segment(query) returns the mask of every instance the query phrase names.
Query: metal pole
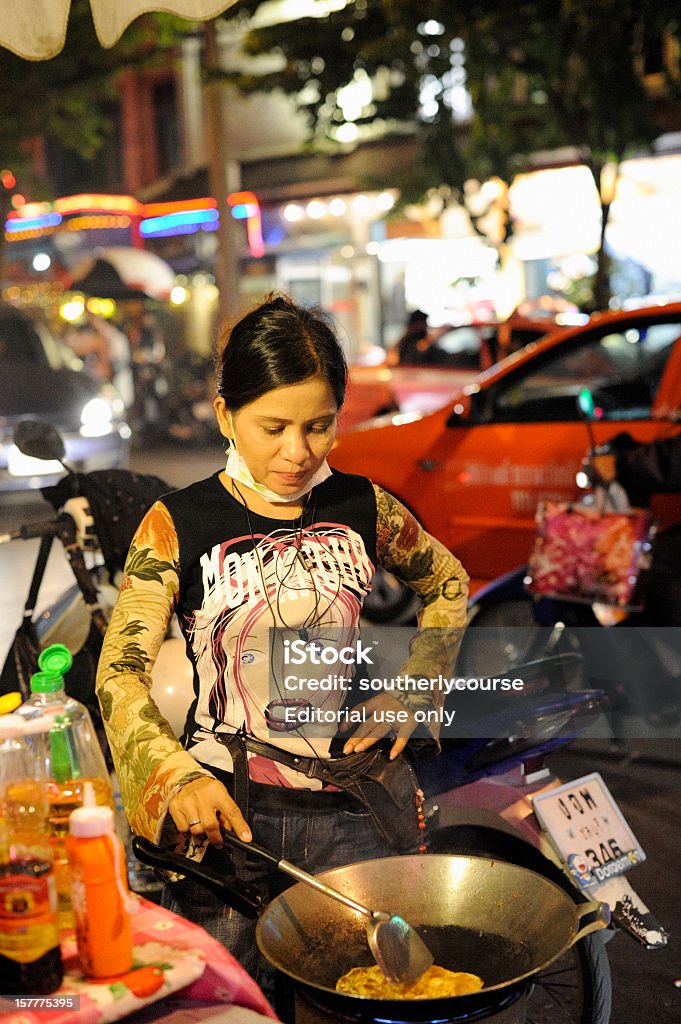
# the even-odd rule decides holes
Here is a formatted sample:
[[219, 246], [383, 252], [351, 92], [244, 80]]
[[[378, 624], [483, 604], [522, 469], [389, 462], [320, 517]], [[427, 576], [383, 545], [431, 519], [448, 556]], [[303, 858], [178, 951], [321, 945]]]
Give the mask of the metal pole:
[[215, 261], [215, 272], [216, 284], [219, 290], [219, 321], [236, 316], [239, 310], [239, 255], [240, 237], [226, 202], [226, 195], [240, 189], [240, 167], [238, 161], [230, 150], [223, 108], [224, 98], [224, 87], [217, 76], [221, 70], [216, 25], [214, 20], [204, 23], [204, 47], [203, 51], [205, 140], [211, 193], [217, 200], [220, 217], [217, 235], [218, 245]]

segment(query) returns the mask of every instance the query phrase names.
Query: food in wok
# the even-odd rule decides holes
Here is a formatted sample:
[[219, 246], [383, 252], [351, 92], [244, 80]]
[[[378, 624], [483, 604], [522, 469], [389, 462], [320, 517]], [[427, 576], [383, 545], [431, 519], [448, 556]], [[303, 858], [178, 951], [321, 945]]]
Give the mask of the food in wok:
[[354, 967], [338, 979], [335, 989], [344, 993], [372, 998], [393, 999], [429, 999], [465, 995], [479, 991], [484, 983], [478, 976], [465, 972], [456, 972], [434, 965], [430, 966], [414, 983], [393, 983], [383, 974], [377, 965]]

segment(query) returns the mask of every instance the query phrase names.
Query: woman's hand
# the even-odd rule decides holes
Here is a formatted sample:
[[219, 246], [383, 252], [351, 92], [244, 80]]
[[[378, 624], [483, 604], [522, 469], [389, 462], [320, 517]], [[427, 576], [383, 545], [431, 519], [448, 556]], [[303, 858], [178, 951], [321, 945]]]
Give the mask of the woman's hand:
[[205, 835], [213, 846], [221, 848], [224, 844], [219, 830], [224, 827], [232, 831], [242, 839], [249, 842], [252, 838], [251, 831], [238, 806], [229, 795], [225, 787], [217, 779], [206, 776], [187, 783], [169, 802], [169, 811], [179, 832], [190, 832], [194, 836], [199, 837]]
[[[343, 754], [365, 751], [389, 733], [395, 737], [390, 752], [390, 760], [394, 759], [404, 750], [417, 723], [412, 713], [406, 705], [388, 693], [383, 693], [353, 708], [353, 712], [364, 708], [363, 715], [364, 719], [343, 747]], [[347, 732], [354, 723], [345, 722], [339, 728], [339, 732]], [[377, 711], [381, 711], [378, 721], [374, 715]]]

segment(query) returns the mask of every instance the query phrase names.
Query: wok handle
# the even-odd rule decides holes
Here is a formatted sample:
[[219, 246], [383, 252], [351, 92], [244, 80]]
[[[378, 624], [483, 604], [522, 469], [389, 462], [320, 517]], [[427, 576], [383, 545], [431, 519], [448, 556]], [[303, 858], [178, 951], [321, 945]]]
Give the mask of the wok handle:
[[609, 926], [611, 919], [611, 911], [608, 904], [600, 901], [590, 901], [577, 906], [577, 916], [579, 921], [592, 913], [596, 915], [593, 921], [587, 924], [576, 933], [570, 945], [572, 946], [586, 936], [596, 931]]
[[263, 895], [253, 887], [232, 875], [223, 875], [197, 862], [183, 856], [161, 848], [144, 837], [134, 836], [132, 843], [133, 852], [139, 861], [167, 871], [175, 871], [196, 881], [214, 895], [246, 917], [256, 918], [264, 905]]

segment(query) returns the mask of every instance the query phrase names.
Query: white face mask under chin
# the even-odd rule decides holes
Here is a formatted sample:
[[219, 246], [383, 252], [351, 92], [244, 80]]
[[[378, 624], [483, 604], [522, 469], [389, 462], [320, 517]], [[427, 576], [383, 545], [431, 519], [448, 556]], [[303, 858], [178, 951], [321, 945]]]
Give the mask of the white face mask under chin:
[[245, 485], [269, 502], [276, 503], [293, 503], [298, 501], [313, 488], [331, 476], [332, 472], [326, 460], [324, 461], [302, 489], [292, 494], [281, 495], [264, 485], [257, 482], [253, 477], [243, 457], [239, 454], [234, 440], [232, 440], [229, 448], [225, 470], [226, 474], [236, 482]]

